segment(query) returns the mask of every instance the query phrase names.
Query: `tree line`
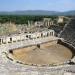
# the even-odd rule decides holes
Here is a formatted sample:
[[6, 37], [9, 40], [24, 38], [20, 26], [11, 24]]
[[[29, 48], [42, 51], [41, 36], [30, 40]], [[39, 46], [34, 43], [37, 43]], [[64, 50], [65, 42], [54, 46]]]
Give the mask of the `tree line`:
[[32, 22], [38, 21], [42, 21], [44, 17], [45, 18], [50, 18], [54, 19], [58, 16], [35, 16], [23, 15], [0, 15], [0, 23], [12, 22], [16, 24], [27, 24], [29, 20], [30, 21], [34, 21]]

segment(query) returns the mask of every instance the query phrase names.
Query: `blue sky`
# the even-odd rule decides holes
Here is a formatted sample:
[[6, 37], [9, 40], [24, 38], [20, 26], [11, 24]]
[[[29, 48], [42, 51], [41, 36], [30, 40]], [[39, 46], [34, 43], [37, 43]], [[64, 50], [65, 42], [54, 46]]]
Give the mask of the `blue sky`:
[[0, 11], [10, 11], [23, 10], [43, 10], [56, 11], [64, 11], [75, 10], [75, 0], [0, 0]]

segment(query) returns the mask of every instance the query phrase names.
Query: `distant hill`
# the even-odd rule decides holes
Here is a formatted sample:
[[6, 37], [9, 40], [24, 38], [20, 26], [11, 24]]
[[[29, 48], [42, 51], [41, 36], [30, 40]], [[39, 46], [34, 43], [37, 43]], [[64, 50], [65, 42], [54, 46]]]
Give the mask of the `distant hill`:
[[51, 11], [41, 10], [27, 10], [23, 11], [19, 11], [7, 12], [0, 12], [0, 15], [56, 15], [59, 16], [57, 15], [69, 16], [70, 15], [71, 16], [75, 16], [75, 10], [64, 12]]

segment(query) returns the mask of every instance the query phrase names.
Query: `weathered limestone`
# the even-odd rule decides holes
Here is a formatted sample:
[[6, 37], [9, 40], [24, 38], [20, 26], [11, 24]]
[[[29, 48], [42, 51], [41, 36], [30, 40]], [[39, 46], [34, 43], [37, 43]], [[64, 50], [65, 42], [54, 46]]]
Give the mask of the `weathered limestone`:
[[22, 41], [28, 39], [30, 40], [31, 39], [43, 38], [44, 37], [54, 36], [55, 33], [54, 30], [47, 30], [49, 31], [45, 31], [32, 33], [19, 34], [15, 34], [7, 36], [1, 36], [0, 39], [0, 44], [4, 44], [11, 43], [19, 41]]

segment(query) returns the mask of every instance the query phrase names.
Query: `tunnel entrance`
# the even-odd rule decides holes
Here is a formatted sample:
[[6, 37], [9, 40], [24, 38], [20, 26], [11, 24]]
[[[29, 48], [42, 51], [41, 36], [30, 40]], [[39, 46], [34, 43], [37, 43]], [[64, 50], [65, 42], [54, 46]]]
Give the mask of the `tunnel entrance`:
[[40, 48], [40, 44], [37, 44], [37, 47]]
[[9, 50], [9, 53], [13, 54], [13, 51], [11, 50]]

